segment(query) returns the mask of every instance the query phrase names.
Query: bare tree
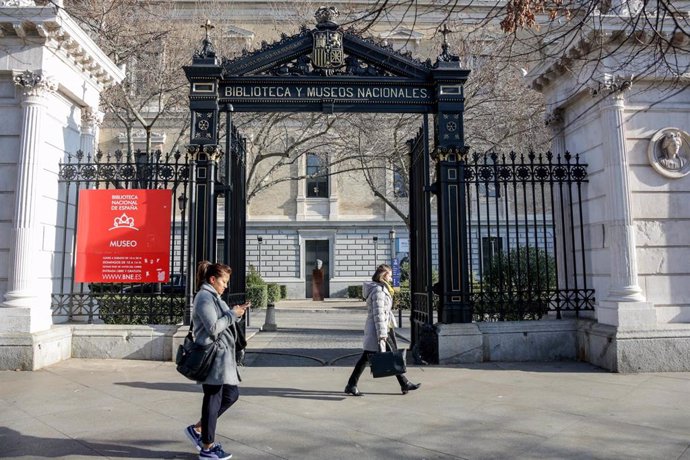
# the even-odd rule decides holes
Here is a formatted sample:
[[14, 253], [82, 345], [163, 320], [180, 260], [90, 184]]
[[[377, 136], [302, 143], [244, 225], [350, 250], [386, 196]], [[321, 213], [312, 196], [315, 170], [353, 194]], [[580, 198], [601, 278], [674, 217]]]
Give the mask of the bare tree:
[[[438, 18], [438, 24], [456, 22], [471, 13], [483, 12], [483, 18], [462, 21], [473, 24], [478, 31], [489, 25], [499, 25], [509, 43], [516, 46], [504, 49], [503, 59], [531, 60], [535, 62], [553, 58], [560, 58], [576, 45], [585, 42], [590, 42], [592, 53], [569, 53], [572, 60], [598, 61], [628, 46], [627, 58], [614, 64], [621, 70], [644, 54], [646, 61], [642, 76], [663, 70], [671, 78], [680, 78], [688, 73], [690, 66], [687, 57], [690, 50], [690, 2], [683, 0], [512, 0], [489, 2], [480, 2], [475, 0], [434, 2], [415, 0], [373, 0], [370, 4], [350, 16], [358, 18], [352, 24], [362, 30], [367, 30], [385, 21], [392, 27], [403, 24], [415, 26], [418, 17], [431, 16]], [[618, 31], [611, 35], [606, 28], [606, 22], [616, 24]]]
[[[168, 117], [179, 117], [179, 113], [187, 113], [186, 93], [188, 85], [180, 66], [189, 61], [199, 36], [198, 25], [191, 27], [171, 19], [161, 2], [142, 2], [134, 0], [67, 0], [64, 5], [65, 9], [87, 30], [96, 42], [115, 63], [126, 67], [126, 78], [122, 83], [107, 90], [103, 95], [102, 102], [108, 114], [116, 118], [123, 127], [127, 136], [129, 150], [133, 150], [133, 133], [136, 127], [143, 129], [146, 136], [146, 152], [151, 153], [151, 136], [154, 126], [162, 119]], [[177, 145], [182, 134], [186, 134], [188, 120], [178, 132], [178, 138], [173, 141], [173, 145]]]

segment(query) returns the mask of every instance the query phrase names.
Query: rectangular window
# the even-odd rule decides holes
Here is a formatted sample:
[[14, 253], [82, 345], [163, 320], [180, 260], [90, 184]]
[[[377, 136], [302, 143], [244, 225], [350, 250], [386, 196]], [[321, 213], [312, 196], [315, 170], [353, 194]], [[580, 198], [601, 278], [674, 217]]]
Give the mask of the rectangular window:
[[404, 198], [409, 196], [407, 180], [402, 170], [398, 167], [394, 167], [393, 178], [393, 187], [394, 197], [399, 198]]
[[326, 198], [329, 196], [328, 177], [328, 161], [325, 154], [308, 153], [306, 160], [307, 161], [306, 170], [307, 179], [306, 182], [307, 190], [306, 196], [310, 198]]

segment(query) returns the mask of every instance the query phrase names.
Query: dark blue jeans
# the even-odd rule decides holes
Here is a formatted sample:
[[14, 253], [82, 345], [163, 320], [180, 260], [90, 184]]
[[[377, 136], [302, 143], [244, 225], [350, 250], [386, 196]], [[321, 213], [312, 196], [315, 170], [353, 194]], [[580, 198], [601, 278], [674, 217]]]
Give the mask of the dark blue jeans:
[[202, 384], [204, 394], [202, 406], [201, 425], [201, 439], [204, 444], [211, 444], [214, 442], [217, 423], [217, 419], [230, 407], [239, 399], [239, 390], [237, 385], [212, 385]]

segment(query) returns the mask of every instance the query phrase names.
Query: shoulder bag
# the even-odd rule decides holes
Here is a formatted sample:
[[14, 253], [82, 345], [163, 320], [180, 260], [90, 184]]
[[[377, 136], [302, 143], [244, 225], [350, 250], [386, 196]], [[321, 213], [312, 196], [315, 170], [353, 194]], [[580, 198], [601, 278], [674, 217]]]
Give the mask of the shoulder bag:
[[177, 371], [187, 378], [196, 381], [202, 381], [206, 379], [210, 371], [218, 350], [219, 342], [215, 341], [208, 345], [200, 345], [195, 342], [192, 334], [193, 326], [191, 322], [189, 331], [184, 340], [184, 344], [179, 345], [176, 356]]
[[383, 352], [377, 352], [369, 356], [370, 367], [372, 375], [375, 378], [385, 377], [389, 376], [400, 375], [406, 372], [405, 350], [389, 345], [392, 350]]

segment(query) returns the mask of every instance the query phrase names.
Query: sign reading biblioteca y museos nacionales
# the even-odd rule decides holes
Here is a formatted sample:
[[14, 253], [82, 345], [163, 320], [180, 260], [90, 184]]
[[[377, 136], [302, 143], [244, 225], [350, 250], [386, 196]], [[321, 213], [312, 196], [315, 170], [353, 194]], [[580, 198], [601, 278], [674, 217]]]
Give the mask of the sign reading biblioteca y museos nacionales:
[[172, 190], [120, 189], [116, 190], [80, 190], [79, 197], [75, 282], [138, 283], [153, 283], [169, 281], [170, 269], [170, 231]]

